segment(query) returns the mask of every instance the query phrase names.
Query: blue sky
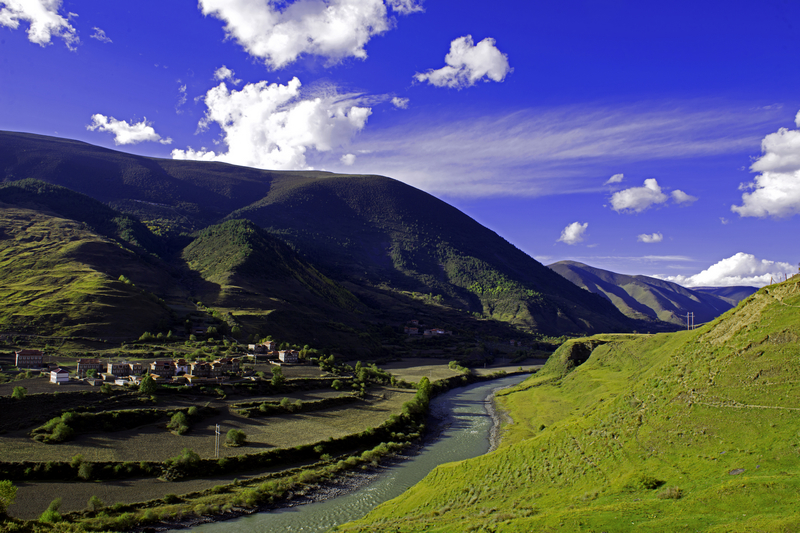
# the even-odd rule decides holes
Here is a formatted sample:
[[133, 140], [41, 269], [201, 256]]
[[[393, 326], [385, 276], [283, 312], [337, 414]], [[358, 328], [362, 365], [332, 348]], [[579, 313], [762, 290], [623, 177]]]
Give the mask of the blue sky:
[[351, 173], [380, 174], [404, 181], [451, 203], [545, 264], [568, 258], [622, 273], [656, 275], [688, 285], [764, 284], [780, 274], [796, 272], [800, 254], [796, 246], [800, 200], [800, 31], [800, 3], [792, 1], [679, 1], [660, 3], [621, 0], [560, 2], [444, 0], [212, 0], [188, 1], [0, 0], [0, 129], [62, 136], [141, 155], [216, 160], [265, 168], [312, 168]]

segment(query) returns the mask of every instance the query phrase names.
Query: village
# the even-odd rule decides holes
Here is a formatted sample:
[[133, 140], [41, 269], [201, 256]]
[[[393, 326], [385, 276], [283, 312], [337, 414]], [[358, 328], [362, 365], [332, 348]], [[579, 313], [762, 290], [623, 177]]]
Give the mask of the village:
[[171, 384], [189, 386], [217, 383], [233, 379], [258, 379], [252, 368], [245, 368], [244, 363], [267, 363], [278, 366], [287, 365], [295, 365], [300, 363], [299, 352], [293, 349], [277, 350], [275, 341], [266, 341], [262, 343], [248, 345], [246, 354], [239, 357], [221, 357], [212, 361], [188, 361], [184, 358], [172, 359], [160, 358], [150, 362], [142, 361], [103, 361], [97, 358], [81, 358], [77, 360], [74, 372], [62, 366], [45, 363], [45, 353], [37, 349], [23, 349], [14, 352], [14, 364], [19, 369], [36, 370], [49, 375], [50, 383], [58, 385], [70, 382], [70, 380], [82, 380], [93, 386], [108, 384], [121, 386], [130, 385], [139, 386], [144, 376], [149, 376], [158, 384]]

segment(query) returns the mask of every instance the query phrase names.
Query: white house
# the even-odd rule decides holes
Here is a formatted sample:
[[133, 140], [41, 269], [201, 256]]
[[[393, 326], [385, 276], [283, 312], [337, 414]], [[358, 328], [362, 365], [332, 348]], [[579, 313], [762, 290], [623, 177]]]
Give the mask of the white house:
[[66, 383], [69, 382], [69, 372], [59, 367], [51, 371], [50, 382], [56, 384]]
[[284, 363], [299, 363], [299, 352], [292, 350], [280, 350], [279, 353], [279, 360]]

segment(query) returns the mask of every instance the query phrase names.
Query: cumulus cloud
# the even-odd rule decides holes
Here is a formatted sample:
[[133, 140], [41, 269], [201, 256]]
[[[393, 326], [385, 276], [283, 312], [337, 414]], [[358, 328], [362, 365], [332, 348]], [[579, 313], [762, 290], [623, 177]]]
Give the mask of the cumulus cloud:
[[624, 178], [624, 175], [620, 173], [621, 174], [616, 174], [610, 177], [604, 184], [605, 185], [613, 184], [622, 182]]
[[679, 204], [690, 204], [698, 200], [698, 198], [688, 194], [683, 191], [679, 190], [674, 190], [671, 194], [673, 201]]
[[617, 192], [612, 195], [611, 200], [612, 207], [615, 211], [620, 212], [626, 211], [641, 212], [654, 205], [666, 202], [670, 198], [663, 193], [655, 178], [645, 179], [643, 187], [634, 187]]
[[219, 153], [202, 149], [172, 150], [173, 159], [189, 159], [222, 161], [239, 165], [268, 169], [309, 169], [306, 156], [309, 149], [325, 152], [348, 144], [354, 135], [363, 129], [371, 112], [371, 108], [359, 106], [360, 100], [358, 96], [337, 94], [334, 90], [322, 96], [302, 98], [301, 83], [296, 77], [285, 85], [269, 84], [265, 81], [246, 85], [239, 91], [229, 90], [224, 82], [208, 91], [205, 97], [206, 113], [199, 125], [202, 130], [215, 123], [222, 129], [222, 142], [227, 145], [228, 151]]
[[387, 0], [387, 4], [395, 11], [401, 14], [407, 14], [424, 11], [423, 10], [422, 6], [414, 0]]
[[351, 166], [355, 163], [356, 159], [356, 155], [352, 154], [344, 154], [340, 159], [340, 160], [343, 164], [347, 166]]
[[664, 280], [674, 282], [687, 287], [712, 286], [736, 286], [741, 285], [762, 287], [769, 284], [771, 279], [776, 281], [786, 275], [794, 274], [796, 270], [794, 266], [788, 263], [768, 260], [764, 259], [760, 260], [753, 255], [740, 252], [730, 257], [722, 260], [699, 273], [691, 276], [654, 276]]
[[92, 123], [86, 127], [91, 131], [101, 131], [113, 133], [115, 136], [114, 141], [116, 145], [121, 145], [136, 144], [142, 142], [158, 142], [162, 144], [171, 144], [172, 138], [162, 138], [146, 120], [144, 117], [141, 122], [130, 124], [125, 121], [121, 121], [111, 117], [107, 117], [101, 114], [94, 114], [92, 117]]
[[401, 109], [407, 109], [409, 104], [409, 98], [392, 97], [391, 101], [392, 105], [396, 108]]
[[330, 65], [349, 57], [364, 59], [368, 56], [364, 47], [370, 39], [391, 29], [393, 22], [388, 13], [387, 6], [399, 14], [407, 14], [422, 10], [417, 0], [354, 0], [300, 0], [290, 3], [280, 0], [199, 0], [199, 7], [204, 15], [210, 15], [224, 21], [227, 36], [237, 41], [250, 55], [260, 58], [269, 66], [277, 69], [292, 63], [302, 54], [311, 54], [325, 57]]
[[113, 41], [106, 35], [105, 31], [97, 27], [93, 27], [94, 33], [89, 37], [104, 43], [112, 43]]
[[482, 79], [502, 82], [513, 69], [509, 65], [507, 55], [500, 52], [495, 45], [495, 39], [486, 37], [475, 46], [471, 34], [452, 40], [449, 53], [445, 57], [446, 66], [436, 70], [430, 70], [425, 73], [415, 73], [414, 78], [420, 82], [427, 82], [435, 86], [455, 88], [459, 89], [472, 86]]
[[29, 41], [44, 46], [50, 44], [53, 37], [58, 37], [62, 39], [70, 50], [74, 51], [79, 43], [79, 39], [75, 28], [69, 23], [68, 18], [74, 14], [68, 14], [66, 18], [58, 13], [62, 4], [61, 0], [3, 0], [0, 4], [0, 25], [15, 29], [19, 27], [20, 22], [27, 22], [29, 26], [27, 32]]
[[641, 234], [637, 236], [637, 241], [645, 243], [658, 243], [663, 241], [663, 234], [659, 233], [654, 233], [652, 234]]
[[235, 73], [224, 65], [216, 70], [214, 74], [214, 79], [217, 81], [224, 81], [229, 80], [232, 84], [236, 85], [240, 84], [242, 80], [235, 78]]
[[742, 205], [733, 205], [730, 209], [743, 217], [766, 217], [771, 216], [781, 218], [800, 214], [800, 111], [795, 118], [797, 129], [781, 128], [775, 133], [767, 135], [762, 142], [762, 156], [750, 166], [751, 171], [759, 173], [753, 182], [741, 185], [740, 189], [753, 191], [742, 193]]
[[572, 245], [582, 242], [586, 231], [588, 227], [588, 222], [582, 224], [576, 221], [570, 224], [563, 229], [560, 237], [557, 242], [564, 242], [565, 244]]

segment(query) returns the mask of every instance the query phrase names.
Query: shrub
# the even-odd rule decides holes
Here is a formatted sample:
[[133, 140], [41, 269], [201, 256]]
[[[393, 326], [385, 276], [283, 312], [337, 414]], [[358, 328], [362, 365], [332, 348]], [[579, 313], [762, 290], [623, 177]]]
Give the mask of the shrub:
[[149, 375], [145, 375], [141, 381], [138, 389], [140, 393], [147, 395], [152, 395], [156, 393], [158, 386], [153, 378]]
[[21, 400], [26, 396], [27, 390], [25, 387], [21, 386], [15, 386], [12, 393], [12, 398], [17, 400]]
[[57, 498], [52, 501], [46, 510], [40, 515], [39, 520], [41, 522], [54, 523], [62, 521], [62, 517], [58, 511], [60, 507], [62, 502], [62, 498]]
[[79, 465], [78, 471], [78, 477], [85, 480], [90, 480], [92, 477], [93, 465], [89, 462], [84, 462]]
[[278, 387], [282, 386], [285, 382], [285, 378], [282, 371], [281, 367], [275, 366], [272, 370], [272, 378], [271, 383], [274, 387]]
[[235, 447], [241, 446], [245, 444], [247, 439], [246, 435], [243, 431], [236, 429], [232, 429], [227, 432], [225, 445]]
[[14, 503], [16, 497], [17, 487], [14, 486], [11, 481], [0, 481], [0, 517], [4, 516], [8, 507], [9, 506]]
[[679, 499], [683, 497], [683, 492], [681, 488], [677, 487], [670, 487], [658, 494], [658, 498], [663, 499]]
[[105, 505], [100, 498], [94, 495], [89, 498], [87, 505], [87, 509], [90, 511], [95, 512], [99, 511], [105, 507]]
[[187, 417], [185, 413], [181, 412], [176, 412], [172, 417], [170, 421], [167, 425], [167, 428], [176, 433], [182, 435], [186, 433], [189, 429], [189, 422]]

